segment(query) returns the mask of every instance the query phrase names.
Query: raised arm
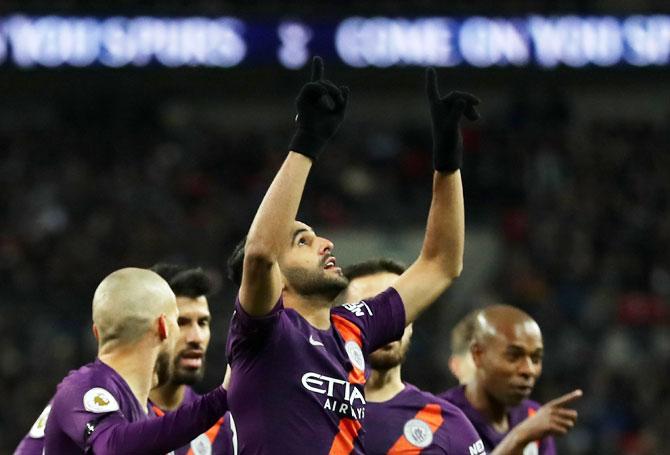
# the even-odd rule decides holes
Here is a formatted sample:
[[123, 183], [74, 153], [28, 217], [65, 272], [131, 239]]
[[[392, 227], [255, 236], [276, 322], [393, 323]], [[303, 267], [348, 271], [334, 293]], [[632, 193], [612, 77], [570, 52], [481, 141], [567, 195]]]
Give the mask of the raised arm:
[[462, 139], [459, 128], [459, 122], [462, 115], [472, 121], [476, 120], [480, 117], [474, 107], [479, 101], [475, 96], [462, 92], [452, 92], [444, 97], [440, 96], [437, 81], [437, 76], [434, 68], [429, 68], [426, 73], [426, 90], [430, 108], [432, 123], [434, 169], [432, 199], [422, 249], [418, 258], [397, 281], [394, 286], [404, 301], [407, 324], [413, 322], [420, 313], [439, 297], [461, 273], [464, 247], [464, 210], [463, 193], [460, 170], [462, 159]]
[[111, 416], [101, 422], [99, 429], [88, 427], [87, 431], [91, 431], [91, 437], [89, 443], [92, 453], [100, 455], [125, 453], [129, 454], [133, 453], [154, 454], [167, 453], [187, 444], [192, 440], [209, 429], [228, 410], [226, 392], [221, 386], [213, 391], [161, 417], [134, 422], [129, 422], [120, 415]]
[[323, 79], [323, 62], [319, 57], [315, 57], [312, 63], [312, 74], [310, 82], [303, 86], [296, 100], [296, 105], [298, 114], [296, 118], [297, 130], [291, 141], [288, 155], [274, 179], [257, 211], [246, 239], [241, 286], [239, 295], [242, 308], [252, 316], [262, 316], [269, 313], [281, 294], [283, 285], [277, 261], [282, 252], [290, 246], [293, 227], [308, 174], [312, 164], [327, 141], [334, 135], [342, 121], [347, 103], [349, 91], [346, 87], [337, 87], [331, 82]]

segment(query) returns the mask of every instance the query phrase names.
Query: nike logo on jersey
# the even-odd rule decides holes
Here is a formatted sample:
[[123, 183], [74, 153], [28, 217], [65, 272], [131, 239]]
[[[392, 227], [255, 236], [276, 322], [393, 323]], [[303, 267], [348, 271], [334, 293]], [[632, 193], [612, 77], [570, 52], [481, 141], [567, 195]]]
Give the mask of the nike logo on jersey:
[[309, 343], [314, 346], [320, 346], [324, 347], [324, 344], [316, 339], [315, 340], [311, 334], [309, 338]]

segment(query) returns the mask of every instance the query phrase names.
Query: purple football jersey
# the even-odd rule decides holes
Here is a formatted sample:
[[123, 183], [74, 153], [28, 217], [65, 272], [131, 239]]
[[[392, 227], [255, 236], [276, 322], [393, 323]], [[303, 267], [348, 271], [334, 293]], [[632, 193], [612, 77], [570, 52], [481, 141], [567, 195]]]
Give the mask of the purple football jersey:
[[365, 447], [367, 455], [426, 454], [485, 454], [482, 442], [474, 427], [463, 413], [455, 406], [432, 394], [418, 389], [410, 384], [405, 384], [405, 388], [393, 398], [384, 402], [368, 402], [364, 427], [366, 432]]
[[286, 454], [299, 455], [363, 453], [361, 428], [365, 413], [364, 387], [366, 379], [365, 359], [369, 353], [388, 343], [401, 338], [405, 325], [405, 314], [402, 300], [395, 289], [390, 288], [374, 298], [333, 308], [331, 312], [331, 327], [325, 331], [314, 328], [296, 310], [284, 308], [281, 297], [269, 315], [255, 318], [245, 313], [238, 299], [229, 330], [227, 353], [232, 372], [228, 401], [236, 425], [240, 454]]
[[104, 429], [107, 420], [113, 415], [122, 416], [126, 421], [133, 422], [149, 418], [147, 407], [140, 404], [123, 378], [109, 366], [98, 360], [71, 372], [59, 385], [53, 400], [45, 432], [45, 453], [60, 454], [69, 454], [84, 453]]
[[51, 400], [39, 416], [31, 428], [29, 432], [20, 442], [18, 446], [14, 451], [14, 455], [42, 455], [44, 447], [44, 439], [46, 424], [52, 405]]
[[[229, 412], [222, 417], [208, 430], [196, 438], [189, 444], [173, 451], [173, 455], [199, 455], [203, 454], [214, 455], [231, 455], [234, 453], [233, 448], [233, 436], [232, 425]], [[197, 399], [198, 395], [192, 388], [187, 386], [185, 392], [182, 406], [186, 404], [191, 403]], [[166, 413], [155, 405], [151, 407], [158, 416], [162, 416]]]
[[[465, 396], [465, 386], [457, 386], [445, 392], [439, 396], [460, 408], [472, 423], [481, 437], [487, 450], [491, 451], [503, 440], [507, 433], [498, 433], [483, 415], [472, 406]], [[509, 428], [513, 428], [530, 416], [532, 416], [541, 405], [535, 401], [529, 400], [523, 400], [520, 404], [508, 410]], [[548, 437], [538, 441], [534, 441], [528, 444], [522, 453], [525, 455], [556, 455], [555, 443], [552, 437]]]

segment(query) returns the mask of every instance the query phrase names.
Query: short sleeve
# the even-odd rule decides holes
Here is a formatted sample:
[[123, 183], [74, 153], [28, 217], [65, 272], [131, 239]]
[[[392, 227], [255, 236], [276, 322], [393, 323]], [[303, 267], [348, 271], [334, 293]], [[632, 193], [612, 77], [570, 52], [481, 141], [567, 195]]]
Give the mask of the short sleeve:
[[443, 408], [443, 412], [449, 415], [449, 420], [445, 419], [442, 430], [447, 432], [448, 447], [446, 447], [447, 453], [462, 454], [473, 454], [482, 455], [486, 454], [485, 446], [479, 435], [473, 425], [461, 410], [455, 407], [450, 405], [448, 410]]
[[47, 428], [52, 425], [56, 426], [83, 450], [87, 447], [97, 430], [106, 419], [113, 416], [126, 420], [119, 408], [119, 398], [116, 391], [109, 387], [83, 387], [72, 384], [60, 389], [54, 399], [48, 422]]
[[226, 346], [226, 353], [229, 363], [233, 363], [236, 357], [244, 350], [260, 348], [274, 332], [274, 328], [277, 326], [284, 311], [283, 300], [281, 296], [271, 311], [266, 315], [258, 317], [251, 316], [243, 309], [238, 296], [235, 302], [235, 310], [233, 314], [229, 328], [228, 338]]
[[389, 343], [401, 338], [406, 325], [404, 305], [400, 296], [394, 288], [390, 287], [373, 298], [354, 303], [348, 303], [333, 309], [333, 313], [350, 321], [360, 328], [363, 336], [363, 350], [368, 354]]

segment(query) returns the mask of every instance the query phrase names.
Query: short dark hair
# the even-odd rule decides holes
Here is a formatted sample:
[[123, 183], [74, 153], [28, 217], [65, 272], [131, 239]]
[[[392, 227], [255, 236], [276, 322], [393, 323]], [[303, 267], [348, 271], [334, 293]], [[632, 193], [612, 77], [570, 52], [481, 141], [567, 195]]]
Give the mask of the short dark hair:
[[387, 258], [375, 258], [344, 267], [343, 274], [350, 281], [356, 278], [385, 272], [392, 273], [399, 275], [403, 274], [407, 267], [402, 263], [393, 259]]
[[246, 240], [246, 235], [235, 247], [227, 262], [228, 278], [239, 287], [241, 286]]
[[212, 281], [202, 268], [190, 268], [180, 265], [165, 263], [158, 263], [151, 267], [151, 270], [160, 275], [170, 286], [176, 296], [195, 298], [202, 296], [206, 296], [212, 291], [213, 285]]
[[469, 351], [474, 335], [476, 318], [481, 309], [477, 309], [470, 312], [459, 321], [454, 327], [451, 332], [451, 351], [452, 355], [464, 355]]

